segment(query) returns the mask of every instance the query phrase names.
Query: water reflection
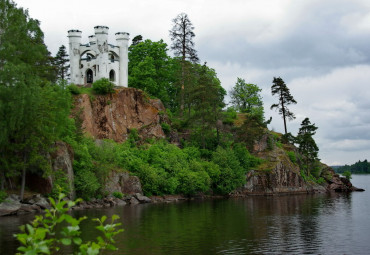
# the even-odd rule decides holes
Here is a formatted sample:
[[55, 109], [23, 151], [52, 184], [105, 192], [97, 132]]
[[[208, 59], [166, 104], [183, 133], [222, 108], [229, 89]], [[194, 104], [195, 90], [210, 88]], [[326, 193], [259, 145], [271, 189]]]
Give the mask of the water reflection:
[[[90, 219], [107, 215], [118, 214], [121, 218], [125, 231], [120, 234], [117, 245], [120, 250], [114, 254], [238, 254], [366, 254], [370, 248], [370, 243], [367, 239], [370, 224], [367, 213], [370, 209], [368, 193], [340, 194], [274, 196], [268, 197], [252, 197], [223, 200], [191, 201], [172, 204], [152, 204], [73, 212], [76, 217], [87, 215]], [[23, 224], [34, 216], [27, 215], [23, 217], [12, 217], [0, 218], [0, 254], [13, 254], [18, 243], [11, 236], [17, 229], [17, 225]], [[95, 224], [90, 221], [83, 221], [82, 226], [85, 240], [92, 240], [96, 238]], [[64, 250], [64, 254], [72, 252]]]

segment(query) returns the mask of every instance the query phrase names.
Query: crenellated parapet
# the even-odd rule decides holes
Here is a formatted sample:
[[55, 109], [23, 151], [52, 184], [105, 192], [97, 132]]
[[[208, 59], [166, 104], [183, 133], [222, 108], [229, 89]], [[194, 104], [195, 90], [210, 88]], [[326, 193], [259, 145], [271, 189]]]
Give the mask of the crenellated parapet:
[[125, 32], [120, 32], [116, 33], [116, 45], [110, 44], [108, 42], [109, 27], [105, 26], [94, 26], [94, 35], [88, 36], [89, 43], [85, 44], [81, 44], [81, 36], [82, 32], [78, 30], [68, 30], [71, 76], [71, 82], [79, 85], [90, 84], [99, 79], [103, 78], [107, 78], [109, 79], [118, 86], [128, 87], [128, 48], [129, 34]]

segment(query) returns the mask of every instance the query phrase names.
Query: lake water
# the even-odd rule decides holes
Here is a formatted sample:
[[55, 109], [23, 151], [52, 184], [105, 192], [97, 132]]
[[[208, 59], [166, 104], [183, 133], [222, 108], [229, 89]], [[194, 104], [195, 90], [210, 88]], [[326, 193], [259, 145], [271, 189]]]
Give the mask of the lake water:
[[[118, 214], [121, 218], [125, 231], [120, 234], [117, 244], [119, 251], [106, 254], [133, 254], [137, 255], [148, 254], [250, 254], [370, 254], [370, 175], [354, 175], [352, 181], [355, 186], [365, 188], [366, 192], [357, 192], [349, 194], [292, 195], [286, 196], [256, 197], [199, 201], [191, 201], [169, 204], [151, 204], [103, 209], [98, 209], [74, 212], [76, 216], [86, 215], [90, 218], [99, 217], [106, 215]], [[12, 236], [18, 230], [18, 226], [32, 219], [34, 215], [0, 217], [0, 254], [14, 254], [18, 244]], [[85, 221], [82, 227], [86, 239], [94, 238], [96, 234], [93, 223]]]

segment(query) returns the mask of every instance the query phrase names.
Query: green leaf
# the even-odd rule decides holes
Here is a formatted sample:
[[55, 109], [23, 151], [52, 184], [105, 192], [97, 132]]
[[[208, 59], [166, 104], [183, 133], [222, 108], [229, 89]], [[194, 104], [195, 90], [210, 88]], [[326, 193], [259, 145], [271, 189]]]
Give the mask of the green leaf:
[[102, 216], [100, 221], [103, 223], [104, 223], [107, 218], [107, 216], [103, 215], [105, 216]]
[[61, 240], [62, 244], [67, 246], [71, 244], [71, 239], [67, 238], [62, 238]]
[[82, 243], [82, 239], [78, 237], [74, 237], [76, 238], [73, 238], [73, 242], [77, 245], [80, 245]]
[[106, 249], [111, 250], [118, 250], [114, 245], [110, 244], [109, 243], [106, 247]]
[[121, 217], [117, 216], [119, 215], [114, 214], [112, 217], [112, 222], [113, 222]]

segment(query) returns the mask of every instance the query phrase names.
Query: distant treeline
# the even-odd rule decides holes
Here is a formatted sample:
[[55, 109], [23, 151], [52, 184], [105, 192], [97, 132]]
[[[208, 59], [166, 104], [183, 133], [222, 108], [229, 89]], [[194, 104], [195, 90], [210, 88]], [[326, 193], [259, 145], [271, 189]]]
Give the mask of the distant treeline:
[[370, 163], [365, 159], [364, 161], [360, 161], [360, 160], [354, 164], [350, 165], [346, 165], [338, 167], [334, 167], [334, 170], [338, 173], [342, 173], [346, 171], [350, 171], [350, 172], [355, 174], [366, 173], [370, 173]]

